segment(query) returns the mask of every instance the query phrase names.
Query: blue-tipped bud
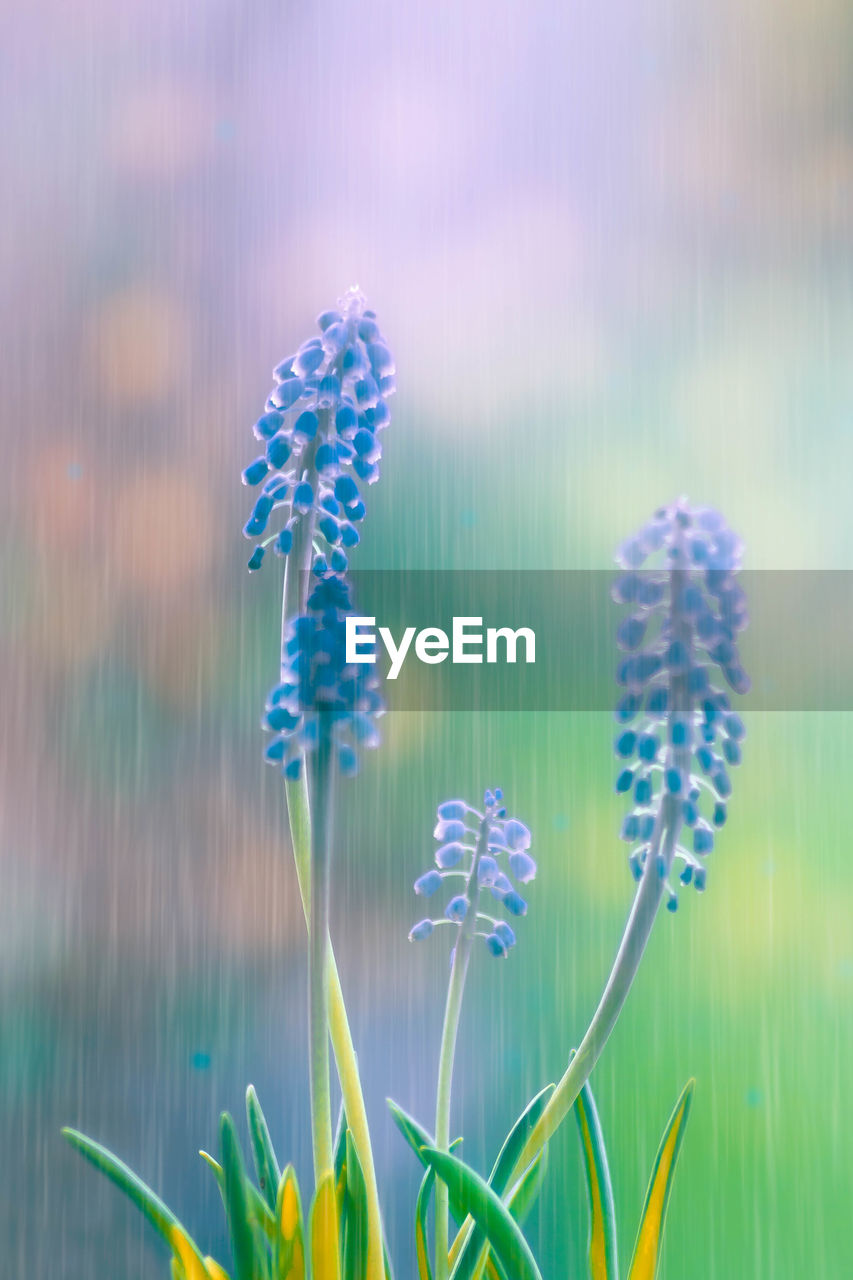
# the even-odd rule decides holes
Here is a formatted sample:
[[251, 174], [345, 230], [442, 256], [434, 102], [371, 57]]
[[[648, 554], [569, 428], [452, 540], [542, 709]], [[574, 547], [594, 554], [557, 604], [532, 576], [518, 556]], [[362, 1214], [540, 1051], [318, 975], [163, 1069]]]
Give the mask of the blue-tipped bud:
[[422, 896], [431, 896], [441, 887], [442, 881], [441, 875], [436, 870], [431, 870], [422, 875], [415, 881], [414, 888], [415, 893]]
[[704, 820], [700, 820], [693, 829], [693, 846], [694, 852], [698, 855], [705, 855], [709, 853], [713, 850], [714, 842], [714, 837], [712, 829]]
[[242, 477], [243, 483], [248, 486], [253, 487], [261, 483], [268, 473], [269, 469], [265, 458], [258, 458], [243, 470]]
[[458, 842], [451, 842], [445, 844], [438, 849], [435, 855], [435, 860], [438, 866], [443, 869], [451, 869], [459, 865], [465, 855], [468, 851], [464, 845]]
[[463, 841], [468, 833], [463, 821], [456, 819], [447, 820], [439, 819], [433, 831], [433, 835], [435, 839], [445, 841]]
[[460, 922], [464, 920], [468, 911], [468, 899], [463, 895], [455, 895], [448, 903], [445, 909], [445, 915], [447, 919], [456, 922]]
[[531, 842], [531, 833], [525, 825], [516, 819], [508, 819], [504, 825], [504, 835], [507, 847], [512, 850], [526, 850], [530, 848]]
[[434, 932], [434, 925], [432, 921], [428, 919], [424, 919], [416, 924], [411, 930], [408, 936], [410, 941], [419, 941], [428, 938]]
[[495, 931], [485, 937], [485, 944], [491, 955], [497, 958], [505, 958], [507, 954], [507, 948], [502, 940]]
[[494, 933], [499, 937], [507, 951], [516, 945], [516, 936], [513, 930], [509, 924], [503, 921], [498, 921], [494, 927]]
[[468, 806], [464, 801], [458, 800], [451, 800], [443, 803], [438, 806], [437, 813], [438, 818], [442, 820], [464, 820], [468, 812]]
[[527, 853], [523, 851], [514, 851], [509, 854], [509, 866], [515, 879], [522, 883], [531, 882], [535, 877], [537, 868], [534, 859]]

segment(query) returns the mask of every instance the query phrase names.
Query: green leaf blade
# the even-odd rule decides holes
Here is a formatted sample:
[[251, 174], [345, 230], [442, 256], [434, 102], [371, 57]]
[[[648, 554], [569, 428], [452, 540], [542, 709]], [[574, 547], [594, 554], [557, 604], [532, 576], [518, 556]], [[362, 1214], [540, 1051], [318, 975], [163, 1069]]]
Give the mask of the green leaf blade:
[[221, 1164], [224, 1176], [223, 1193], [230, 1234], [235, 1272], [235, 1280], [257, 1280], [255, 1260], [255, 1241], [249, 1212], [246, 1188], [246, 1173], [236, 1128], [230, 1113], [224, 1112], [220, 1119]]
[[249, 1084], [246, 1095], [246, 1109], [249, 1132], [259, 1188], [271, 1212], [275, 1213], [277, 1189], [279, 1185], [281, 1174], [263, 1111], [253, 1086]]
[[424, 1147], [423, 1158], [447, 1186], [450, 1194], [482, 1230], [501, 1266], [515, 1280], [542, 1280], [532, 1253], [519, 1227], [498, 1195], [475, 1171], [451, 1154], [439, 1151], [433, 1147]]
[[75, 1149], [128, 1197], [171, 1248], [178, 1257], [188, 1257], [204, 1271], [204, 1261], [200, 1251], [178, 1219], [154, 1191], [121, 1160], [106, 1148], [78, 1131], [70, 1128], [62, 1128], [62, 1134]]
[[612, 1186], [603, 1134], [593, 1094], [587, 1081], [583, 1087], [574, 1105], [582, 1149], [590, 1213], [590, 1232], [588, 1250], [589, 1268], [591, 1280], [618, 1280], [617, 1234]]
[[[552, 1083], [543, 1089], [527, 1105], [512, 1127], [503, 1144], [491, 1172], [488, 1182], [497, 1195], [504, 1197], [507, 1191], [507, 1185], [527, 1139], [539, 1118], [554, 1087]], [[469, 1233], [453, 1271], [454, 1280], [470, 1280], [482, 1273], [484, 1238], [481, 1228], [475, 1226]], [[526, 1172], [521, 1181], [528, 1176]]]
[[628, 1280], [654, 1280], [659, 1266], [664, 1228], [674, 1175], [690, 1109], [695, 1081], [690, 1079], [681, 1092], [662, 1136], [649, 1183]]

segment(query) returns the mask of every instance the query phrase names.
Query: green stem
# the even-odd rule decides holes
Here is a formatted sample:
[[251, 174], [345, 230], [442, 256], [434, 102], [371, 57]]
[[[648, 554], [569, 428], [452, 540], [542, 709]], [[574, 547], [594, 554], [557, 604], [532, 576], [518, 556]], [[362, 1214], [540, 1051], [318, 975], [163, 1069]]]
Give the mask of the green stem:
[[663, 881], [658, 871], [656, 851], [652, 849], [649, 854], [616, 957], [598, 1006], [578, 1049], [572, 1058], [523, 1148], [507, 1187], [514, 1186], [518, 1178], [529, 1166], [568, 1114], [597, 1062], [623, 1007], [644, 953], [660, 903], [663, 891]]
[[[514, 1186], [518, 1178], [529, 1166], [568, 1114], [597, 1062], [621, 1012], [646, 948], [670, 871], [682, 823], [682, 801], [680, 796], [667, 794], [662, 801], [657, 829], [653, 836], [643, 873], [615, 960], [596, 1011], [577, 1051], [573, 1056], [522, 1150], [508, 1185]], [[689, 575], [685, 569], [674, 569], [671, 574], [671, 628], [673, 640], [682, 643], [688, 656], [685, 670], [670, 677], [671, 717], [689, 722], [692, 704], [689, 688], [689, 670], [692, 653], [692, 630], [682, 606], [683, 593], [689, 584]], [[691, 752], [689, 737], [684, 746], [670, 747], [667, 765], [677, 768], [685, 779], [689, 774]]]
[[[466, 893], [468, 905], [465, 918], [460, 927], [451, 967], [440, 1050], [436, 1106], [435, 1139], [437, 1150], [448, 1151], [450, 1143], [450, 1116], [453, 1070], [462, 1002], [476, 924], [477, 907], [479, 895], [478, 868], [480, 859], [487, 849], [490, 824], [488, 818], [482, 821]], [[449, 1280], [449, 1197], [446, 1183], [436, 1180], [435, 1238], [435, 1280]]]
[[[333, 949], [329, 942], [327, 953], [329, 1027], [334, 1055], [342, 1090], [344, 1107], [366, 1183], [368, 1208], [368, 1257], [367, 1280], [385, 1280], [383, 1240], [378, 1188], [367, 1117], [357, 1060]], [[285, 779], [285, 792], [292, 847], [305, 920], [310, 932], [311, 892], [311, 805], [307, 778], [304, 769], [298, 779]], [[286, 562], [282, 609], [282, 637], [288, 621], [303, 612], [306, 604], [308, 577], [312, 553], [313, 528], [307, 529], [307, 518], [297, 525], [294, 545]]]
[[328, 981], [331, 829], [334, 767], [329, 727], [321, 724], [319, 745], [312, 759], [312, 788], [315, 799], [315, 818], [311, 874], [312, 890], [310, 908], [309, 947], [309, 1030], [311, 1110], [315, 1181], [316, 1187], [333, 1168], [333, 1152], [329, 1057]]

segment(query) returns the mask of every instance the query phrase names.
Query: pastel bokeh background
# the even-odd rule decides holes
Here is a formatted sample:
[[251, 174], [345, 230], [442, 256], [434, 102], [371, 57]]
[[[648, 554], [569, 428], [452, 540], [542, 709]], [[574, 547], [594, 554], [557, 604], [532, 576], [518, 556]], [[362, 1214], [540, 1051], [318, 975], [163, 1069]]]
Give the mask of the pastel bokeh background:
[[[2, 445], [0, 836], [0, 1237], [4, 1274], [70, 1280], [111, 1273], [135, 1280], [165, 1275], [165, 1261], [135, 1215], [60, 1142], [59, 1125], [72, 1122], [111, 1145], [162, 1191], [211, 1252], [226, 1257], [216, 1189], [195, 1152], [213, 1141], [219, 1108], [241, 1112], [245, 1083], [256, 1083], [279, 1147], [307, 1172], [303, 929], [287, 847], [281, 788], [260, 762], [259, 706], [276, 670], [277, 568], [247, 577], [240, 478], [273, 365], [309, 333], [313, 317], [355, 281], [370, 295], [398, 360], [399, 387], [358, 567], [597, 568], [653, 507], [681, 492], [721, 507], [746, 538], [750, 568], [853, 568], [853, 309], [850, 238], [853, 227], [853, 19], [845, 3], [556, 3], [187, 3], [36, 0], [3, 12], [0, 63]], [[853, 864], [850, 857], [850, 716], [782, 713], [753, 716], [746, 760], [706, 895], [660, 921], [630, 1004], [593, 1081], [612, 1151], [622, 1253], [628, 1256], [659, 1132], [684, 1078], [698, 1077], [695, 1105], [669, 1219], [663, 1277], [840, 1277], [853, 1272], [849, 1117], [853, 1114]], [[442, 947], [410, 948], [411, 881], [427, 861], [435, 801], [498, 783], [533, 829], [541, 872], [518, 950], [506, 965], [476, 964], [465, 1011], [456, 1100], [468, 1158], [483, 1166], [530, 1091], [556, 1076], [593, 1008], [630, 902], [606, 714], [396, 714], [347, 804], [338, 859], [335, 935], [367, 1088], [398, 1276], [409, 1276], [416, 1169], [384, 1111], [385, 1094], [429, 1118], [446, 969]], [[546, 1276], [581, 1275], [586, 1229], [575, 1134], [566, 1127], [531, 1234]]]

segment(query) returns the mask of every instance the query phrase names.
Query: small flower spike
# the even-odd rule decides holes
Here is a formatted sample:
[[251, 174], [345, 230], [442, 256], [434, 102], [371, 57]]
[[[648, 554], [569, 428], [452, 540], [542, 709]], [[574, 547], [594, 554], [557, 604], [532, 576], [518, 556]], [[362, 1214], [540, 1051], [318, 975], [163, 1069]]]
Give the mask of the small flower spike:
[[500, 789], [485, 792], [483, 813], [461, 800], [451, 800], [439, 805], [434, 836], [438, 843], [435, 859], [436, 866], [419, 877], [414, 886], [415, 894], [430, 898], [441, 889], [445, 881], [459, 886], [438, 918], [420, 920], [409, 933], [412, 942], [426, 938], [440, 925], [464, 926], [483, 939], [490, 955], [504, 959], [517, 940], [509, 922], [481, 911], [481, 899], [485, 890], [512, 918], [526, 915], [527, 904], [512, 882], [526, 884], [536, 876], [536, 865], [529, 853], [531, 838], [528, 828], [515, 818], [507, 819]]
[[678, 883], [704, 890], [706, 882], [705, 860], [714, 846], [714, 829], [723, 826], [732, 787], [728, 768], [740, 763], [744, 724], [732, 708], [730, 693], [744, 694], [750, 686], [738, 655], [737, 638], [748, 622], [745, 594], [735, 580], [741, 564], [742, 544], [714, 509], [692, 509], [682, 498], [672, 506], [660, 509], [646, 526], [622, 548], [616, 560], [625, 571], [614, 583], [613, 600], [629, 608], [617, 631], [617, 642], [625, 654], [617, 669], [617, 682], [626, 690], [615, 711], [619, 729], [614, 746], [620, 766], [615, 790], [631, 797], [632, 806], [622, 825], [622, 838], [632, 846], [628, 864], [639, 881], [650, 856], [666, 888], [668, 910], [675, 911], [679, 902], [669, 876], [676, 859], [680, 865]]
[[347, 579], [331, 570], [322, 560], [315, 564], [306, 613], [291, 620], [287, 625], [282, 654], [282, 678], [267, 700], [263, 726], [274, 734], [265, 751], [265, 760], [280, 767], [287, 778], [299, 778], [303, 752], [314, 751], [322, 742], [332, 743], [341, 773], [357, 773], [357, 749], [378, 746], [377, 718], [385, 711], [374, 666], [346, 663], [345, 629], [347, 613], [351, 612], [350, 587]]
[[[292, 547], [294, 530], [301, 519], [311, 519], [313, 537], [321, 536], [335, 558], [338, 571], [346, 568], [346, 551], [359, 543], [358, 525], [366, 513], [359, 486], [376, 482], [381, 449], [378, 434], [391, 421], [386, 400], [395, 391], [394, 362], [362, 294], [354, 287], [339, 301], [338, 308], [318, 316], [319, 335], [307, 340], [295, 355], [286, 358], [274, 371], [275, 384], [262, 415], [254, 425], [254, 434], [265, 450], [243, 472], [243, 484], [261, 489], [243, 532], [248, 539], [260, 539], [249, 561], [249, 570], [260, 569], [265, 549], [271, 544], [275, 553], [286, 557]], [[273, 519], [277, 530], [267, 532]]]

